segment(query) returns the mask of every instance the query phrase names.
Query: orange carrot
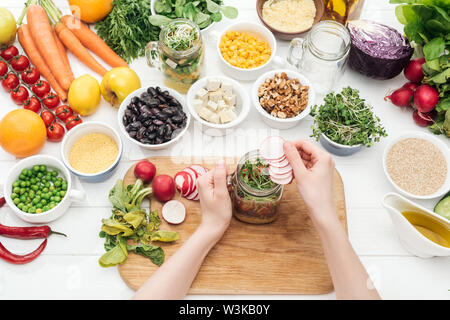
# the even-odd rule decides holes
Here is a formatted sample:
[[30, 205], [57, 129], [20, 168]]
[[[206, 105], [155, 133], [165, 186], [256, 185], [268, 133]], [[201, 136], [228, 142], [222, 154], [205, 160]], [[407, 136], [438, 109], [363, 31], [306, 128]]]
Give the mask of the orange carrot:
[[53, 28], [53, 32], [54, 36], [58, 49], [58, 51], [63, 60], [67, 67], [71, 70], [71, 69], [68, 57], [67, 56], [66, 49], [61, 41], [56, 34], [56, 33]]
[[26, 24], [22, 24], [18, 29], [18, 39], [20, 44], [24, 50], [30, 60], [34, 66], [38, 69], [42, 76], [46, 79], [62, 101], [67, 101], [67, 95], [66, 91], [62, 88], [54, 76], [39, 52], [35, 45], [29, 29]]
[[78, 19], [70, 15], [66, 15], [61, 18], [61, 20], [65, 25], [65, 26], [71, 30], [84, 46], [93, 52], [102, 59], [106, 63], [113, 67], [128, 67], [128, 64], [109, 47], [96, 33], [90, 30], [88, 26]]
[[64, 62], [58, 51], [57, 45], [53, 35], [53, 31], [46, 13], [44, 9], [41, 6], [32, 4], [27, 8], [27, 21], [31, 36], [41, 56], [44, 60], [51, 71], [53, 75], [64, 90], [68, 90], [73, 79], [73, 75]]
[[59, 38], [62, 42], [66, 48], [67, 48], [76, 56], [86, 65], [94, 71], [103, 76], [107, 71], [102, 65], [98, 63], [95, 59], [90, 53], [81, 43], [71, 30], [66, 27], [63, 23], [59, 22], [54, 26], [57, 34]]

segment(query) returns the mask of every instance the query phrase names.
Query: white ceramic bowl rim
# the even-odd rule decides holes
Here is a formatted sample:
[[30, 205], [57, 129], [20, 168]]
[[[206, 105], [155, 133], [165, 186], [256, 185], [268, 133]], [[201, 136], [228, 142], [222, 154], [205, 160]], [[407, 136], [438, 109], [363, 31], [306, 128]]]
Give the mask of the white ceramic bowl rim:
[[[61, 147], [61, 156], [65, 165], [73, 172], [79, 176], [88, 177], [92, 177], [99, 176], [107, 172], [117, 164], [121, 157], [123, 150], [123, 146], [119, 133], [110, 126], [102, 122], [98, 121], [88, 121], [90, 122], [85, 122], [76, 126], [69, 131], [64, 138]], [[95, 173], [84, 173], [77, 170], [72, 167], [68, 159], [66, 159], [64, 152], [64, 148], [70, 136], [75, 132], [85, 127], [89, 127], [90, 126], [102, 126], [107, 128], [115, 135], [116, 139], [119, 143], [118, 144], [118, 153], [117, 157], [113, 163], [106, 169], [102, 171]]]
[[[184, 98], [180, 93], [175, 90], [161, 85], [156, 84], [154, 85], [148, 85], [144, 87], [137, 89], [129, 94], [122, 102], [117, 113], [118, 117], [118, 121], [120, 130], [125, 137], [130, 141], [144, 148], [152, 149], [152, 147], [157, 148], [163, 148], [172, 144], [179, 140], [183, 136], [187, 130], [190, 124], [190, 113]], [[139, 96], [150, 87], [159, 87], [163, 91], [168, 91], [182, 106], [183, 111], [186, 113], [186, 124], [184, 128], [179, 132], [177, 136], [172, 139], [171, 140], [161, 144], [145, 144], [138, 141], [130, 137], [123, 124], [122, 118], [125, 109], [133, 97]]]
[[[242, 71], [242, 72], [257, 71], [265, 67], [270, 64], [273, 59], [276, 55], [277, 46], [275, 37], [269, 29], [262, 25], [252, 22], [246, 22], [242, 21], [240, 22], [236, 22], [230, 25], [220, 32], [218, 38], [216, 47], [219, 56], [221, 60], [228, 66], [235, 70]], [[257, 67], [247, 69], [241, 68], [234, 66], [224, 59], [220, 50], [220, 42], [223, 35], [228, 31], [237, 26], [243, 24], [253, 25], [255, 29], [264, 30], [266, 31], [270, 41], [269, 45], [274, 44], [274, 47], [271, 46], [271, 55], [269, 59], [263, 64]], [[255, 33], [260, 33], [255, 31]], [[260, 35], [263, 36], [265, 35]]]
[[[255, 105], [256, 103], [256, 109], [265, 117], [272, 120], [282, 122], [284, 123], [295, 122], [305, 117], [310, 114], [311, 107], [315, 100], [315, 92], [313, 87], [311, 83], [307, 77], [293, 70], [287, 69], [274, 69], [263, 74], [254, 82], [251, 93]], [[261, 81], [273, 76], [277, 73], [281, 73], [284, 72], [291, 78], [295, 77], [299, 79], [302, 85], [309, 85], [308, 96], [308, 102], [306, 108], [296, 116], [291, 118], [280, 118], [270, 115], [267, 111], [263, 109], [259, 102], [257, 95], [260, 84], [265, 81]]]
[[[62, 201], [67, 201], [72, 185], [72, 181], [70, 173], [66, 167], [61, 161], [54, 157], [46, 155], [35, 155], [22, 159], [11, 168], [6, 178], [4, 187], [5, 195], [4, 193], [5, 199], [8, 204], [16, 213], [25, 217], [33, 216], [37, 216], [42, 217], [49, 215], [56, 211], [59, 207]], [[62, 198], [60, 203], [53, 208], [47, 211], [41, 213], [35, 214], [25, 212], [21, 210], [12, 202], [11, 197], [11, 186], [8, 187], [6, 184], [10, 175], [16, 169], [22, 167], [24, 162], [33, 162], [30, 160], [36, 160], [35, 166], [39, 163], [39, 159], [46, 159], [50, 162], [57, 163], [60, 167], [54, 167], [63, 175], [67, 182], [67, 188], [65, 196]], [[20, 170], [27, 169], [31, 167], [27, 165]], [[50, 165], [45, 165], [48, 167], [52, 167], [51, 163]], [[17, 176], [14, 180], [17, 180]]]
[[[394, 188], [404, 195], [411, 198], [424, 200], [437, 198], [442, 196], [449, 192], [450, 188], [450, 149], [440, 140], [429, 133], [410, 131], [401, 134], [391, 139], [385, 148], [382, 161], [385, 174], [390, 183], [394, 186]], [[398, 142], [408, 138], [420, 138], [428, 141], [434, 144], [442, 153], [447, 163], [447, 174], [446, 179], [443, 185], [435, 193], [428, 195], [416, 195], [408, 192], [400, 188], [391, 178], [387, 170], [387, 166], [386, 161], [389, 150]]]
[[[247, 116], [249, 112], [250, 107], [249, 106], [250, 103], [249, 98], [244, 89], [237, 81], [228, 77], [222, 76], [207, 76], [198, 80], [192, 85], [187, 94], [187, 103], [189, 110], [194, 118], [199, 122], [204, 125], [213, 128], [221, 129], [225, 129], [230, 128], [236, 126], [242, 122]], [[192, 105], [191, 101], [195, 98], [194, 90], [198, 89], [198, 87], [204, 87], [208, 79], [215, 79], [220, 80], [231, 83], [233, 86], [233, 90], [236, 95], [237, 91], [242, 102], [241, 111], [236, 119], [228, 123], [223, 124], [219, 124], [211, 123], [201, 118], [196, 111]]]

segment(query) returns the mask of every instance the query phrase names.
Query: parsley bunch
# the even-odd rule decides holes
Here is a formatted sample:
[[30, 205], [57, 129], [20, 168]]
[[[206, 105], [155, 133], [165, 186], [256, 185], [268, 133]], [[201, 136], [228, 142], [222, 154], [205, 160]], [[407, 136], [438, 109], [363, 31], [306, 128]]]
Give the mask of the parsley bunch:
[[325, 96], [323, 105], [319, 106], [315, 105], [312, 109], [311, 114], [315, 119], [312, 127], [313, 131], [312, 136], [318, 140], [323, 132], [330, 140], [340, 144], [352, 146], [361, 144], [368, 147], [372, 146], [374, 142], [378, 142], [381, 137], [388, 136], [378, 117], [372, 112], [372, 108], [366, 104], [365, 100], [359, 97], [359, 91], [350, 87], [346, 87], [338, 94], [331, 92]]

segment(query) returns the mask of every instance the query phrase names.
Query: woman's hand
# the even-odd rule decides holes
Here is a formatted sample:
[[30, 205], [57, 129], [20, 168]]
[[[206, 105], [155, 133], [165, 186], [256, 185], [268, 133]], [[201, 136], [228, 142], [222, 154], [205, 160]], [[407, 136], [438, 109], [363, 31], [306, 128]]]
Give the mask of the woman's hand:
[[303, 199], [312, 218], [321, 220], [327, 220], [331, 214], [334, 218], [336, 217], [333, 197], [334, 162], [329, 154], [306, 139], [292, 142], [288, 141], [284, 143], [284, 151], [289, 162], [293, 169], [296, 182], [299, 192]]
[[228, 227], [232, 216], [232, 208], [231, 201], [227, 187], [227, 172], [225, 162], [222, 160], [217, 163], [216, 167], [200, 177], [197, 182], [200, 199], [200, 204], [202, 212], [202, 220], [200, 228], [209, 232], [217, 233], [217, 236], [221, 237]]

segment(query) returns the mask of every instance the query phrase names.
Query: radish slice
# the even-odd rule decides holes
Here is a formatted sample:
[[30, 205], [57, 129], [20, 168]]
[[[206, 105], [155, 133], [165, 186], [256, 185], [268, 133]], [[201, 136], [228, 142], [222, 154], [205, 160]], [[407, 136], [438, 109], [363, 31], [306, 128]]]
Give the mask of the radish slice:
[[177, 190], [181, 193], [183, 193], [183, 190], [186, 190], [186, 188], [188, 185], [188, 180], [187, 173], [179, 172], [175, 175], [175, 177], [174, 179]]
[[197, 172], [199, 176], [200, 176], [206, 173], [207, 171], [207, 169], [200, 165], [194, 164], [195, 165], [191, 165], [190, 168]]
[[199, 193], [198, 192], [197, 188], [196, 188], [193, 193], [187, 196], [186, 199], [191, 200], [198, 200]]
[[284, 175], [288, 173], [292, 173], [293, 168], [289, 165], [287, 166], [282, 168], [278, 168], [272, 167], [270, 165], [268, 172], [269, 170], [269, 175], [273, 175], [277, 176], [280, 175]]
[[197, 172], [191, 168], [189, 167], [185, 168], [182, 170], [184, 171], [191, 175], [193, 179], [195, 179], [199, 176]]
[[277, 184], [284, 185], [291, 183], [293, 179], [293, 176], [291, 175], [285, 178], [283, 178], [277, 179], [271, 178], [272, 181]]
[[180, 201], [176, 200], [171, 200], [167, 202], [166, 202], [162, 208], [162, 216], [168, 223], [173, 224], [178, 224], [182, 223], [185, 219], [186, 215], [186, 210], [184, 206]]
[[270, 167], [279, 168], [283, 168], [288, 166], [290, 165], [288, 160], [285, 157], [283, 160], [278, 162], [274, 161], [268, 161], [269, 168]]
[[285, 140], [281, 137], [277, 136], [272, 136], [265, 139], [264, 139], [260, 145], [259, 151], [262, 157], [268, 160], [278, 160], [282, 159], [285, 155], [284, 154], [283, 145]]

